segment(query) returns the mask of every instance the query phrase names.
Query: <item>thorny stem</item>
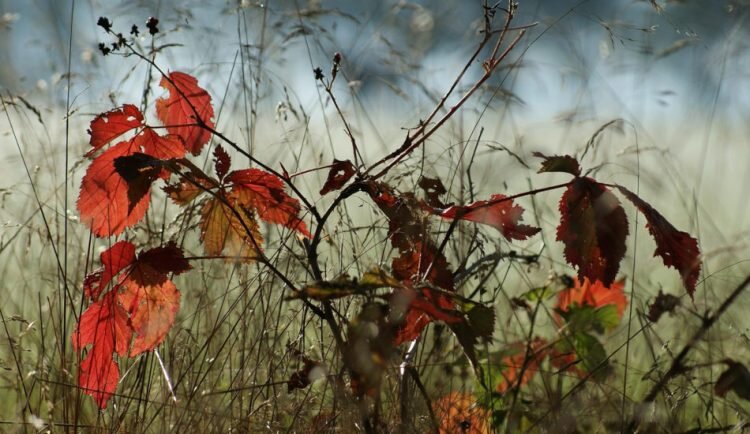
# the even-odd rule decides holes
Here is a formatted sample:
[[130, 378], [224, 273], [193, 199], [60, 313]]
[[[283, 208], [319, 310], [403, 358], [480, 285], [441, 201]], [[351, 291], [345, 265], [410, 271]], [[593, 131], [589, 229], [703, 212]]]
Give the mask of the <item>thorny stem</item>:
[[[342, 111], [332, 90], [332, 86], [335, 80], [336, 75], [334, 75], [330, 82], [324, 85], [325, 90], [332, 102], [341, 121], [343, 122], [345, 131], [351, 142], [354, 162], [355, 167], [359, 168], [359, 163], [363, 160], [358, 147], [352, 130]], [[334, 63], [334, 72], [338, 70], [338, 65]]]
[[[457, 103], [450, 108], [446, 114], [435, 123], [436, 124], [427, 130], [427, 122], [423, 122], [419, 129], [413, 134], [407, 138], [404, 144], [400, 149], [395, 152], [396, 156], [386, 167], [376, 174], [372, 176], [372, 179], [377, 179], [383, 176], [413, 151], [426, 142], [428, 138], [442, 127], [472, 96], [492, 75], [496, 68], [500, 63], [513, 49], [525, 34], [526, 30], [521, 30], [516, 37], [499, 57], [489, 59], [485, 64], [485, 72], [481, 78], [467, 91]], [[437, 108], [442, 106], [450, 93], [446, 93]], [[367, 173], [384, 160], [382, 160], [369, 168], [366, 172]], [[391, 154], [384, 159], [389, 159], [394, 154]], [[485, 40], [481, 46], [482, 48], [486, 42]], [[429, 120], [435, 114], [431, 114]]]
[[[463, 68], [456, 77], [450, 87], [442, 97], [429, 115], [424, 120], [420, 120], [420, 124], [414, 132], [407, 135], [407, 137], [403, 145], [392, 153], [387, 155], [367, 169], [365, 173], [368, 174], [376, 167], [397, 156], [408, 148], [415, 138], [423, 134], [432, 120], [440, 111], [444, 106], [447, 100], [456, 88], [468, 70], [473, 64], [489, 41], [493, 35], [491, 28], [490, 18], [485, 13], [485, 28], [483, 33], [483, 37], [476, 49]], [[502, 31], [500, 39], [502, 39]], [[509, 20], [511, 15], [508, 15]]]

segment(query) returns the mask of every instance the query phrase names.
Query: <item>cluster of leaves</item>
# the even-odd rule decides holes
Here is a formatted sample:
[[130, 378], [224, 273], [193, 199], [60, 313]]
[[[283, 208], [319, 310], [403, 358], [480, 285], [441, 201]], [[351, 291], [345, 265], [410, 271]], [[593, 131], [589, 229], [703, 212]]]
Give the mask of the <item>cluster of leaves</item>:
[[[91, 121], [89, 157], [93, 159], [84, 176], [77, 205], [83, 223], [98, 237], [117, 236], [143, 219], [149, 207], [153, 183], [165, 181], [164, 192], [179, 206], [195, 205], [200, 208], [200, 238], [206, 255], [236, 261], [258, 260], [271, 267], [264, 254], [259, 220], [291, 229], [304, 238], [311, 269], [317, 280], [293, 292], [289, 299], [301, 299], [336, 330], [340, 327], [330, 311], [330, 300], [364, 296], [359, 314], [345, 321], [346, 336], [338, 335], [340, 354], [356, 396], [378, 396], [383, 375], [399, 345], [417, 340], [431, 322], [441, 321], [450, 328], [479, 378], [484, 378], [475, 348], [478, 342], [491, 340], [495, 329], [495, 309], [466, 298], [458, 293], [454, 273], [444, 252], [449, 238], [460, 221], [492, 226], [509, 242], [527, 240], [541, 230], [523, 223], [524, 209], [514, 200], [556, 188], [565, 188], [559, 203], [560, 217], [556, 239], [564, 244], [565, 260], [578, 271], [571, 287], [559, 295], [556, 311], [560, 335], [551, 341], [540, 337], [511, 346], [501, 362], [506, 368], [492, 386], [499, 395], [527, 383], [546, 359], [559, 370], [587, 376], [607, 361], [599, 337], [619, 323], [626, 304], [622, 282], [617, 279], [629, 232], [626, 214], [614, 190], [633, 203], [643, 215], [663, 263], [678, 270], [688, 294], [693, 296], [700, 271], [698, 241], [677, 229], [644, 200], [622, 186], [601, 183], [583, 174], [578, 161], [570, 156], [537, 156], [543, 159], [540, 172], [564, 172], [574, 177], [558, 186], [507, 196], [499, 193], [467, 205], [443, 203], [447, 192], [439, 179], [421, 178], [424, 199], [409, 191], [401, 192], [382, 180], [381, 174], [372, 175], [348, 160], [334, 160], [320, 195], [338, 192], [331, 208], [322, 218], [312, 206], [305, 210], [315, 214], [317, 226], [312, 234], [303, 220], [301, 201], [286, 193], [287, 185], [308, 205], [293, 185], [289, 174], [279, 175], [250, 156], [260, 167], [232, 170], [230, 154], [220, 145], [213, 147], [213, 175], [209, 175], [192, 163], [187, 155], [200, 156], [213, 135], [235, 146], [214, 129], [211, 96], [188, 73], [164, 73], [160, 84], [169, 94], [156, 101], [156, 117], [163, 126], [147, 125], [143, 112], [130, 103], [97, 116]], [[101, 257], [102, 268], [86, 277], [83, 291], [91, 303], [81, 317], [72, 338], [76, 350], [91, 345], [79, 368], [79, 384], [104, 408], [119, 382], [119, 370], [114, 355], [131, 357], [154, 349], [162, 342], [174, 322], [181, 295], [169, 278], [190, 268], [181, 249], [171, 242], [136, 254], [136, 246], [125, 240], [113, 244]], [[364, 192], [388, 220], [388, 238], [394, 251], [389, 270], [375, 268], [356, 280], [345, 276], [327, 282], [317, 263], [317, 249], [327, 216], [336, 205], [357, 192]], [[304, 366], [289, 379], [289, 391], [306, 387], [320, 363], [299, 354]], [[437, 217], [451, 222], [442, 243], [436, 242], [431, 224]], [[405, 142], [405, 155], [414, 148], [413, 137]]]
[[[177, 204], [190, 204], [204, 194], [212, 195], [201, 208], [201, 238], [207, 255], [227, 255], [235, 259], [249, 260], [262, 251], [262, 240], [256, 218], [289, 227], [309, 237], [310, 233], [299, 216], [300, 204], [285, 193], [282, 180], [273, 174], [254, 168], [229, 172], [231, 161], [229, 156], [219, 145], [214, 150], [216, 178], [206, 175], [185, 158], [186, 154], [199, 155], [210, 139], [214, 112], [209, 94], [187, 73], [173, 72], [163, 77], [161, 84], [170, 94], [156, 101], [156, 116], [163, 123], [168, 134], [159, 134], [157, 128], [146, 124], [142, 112], [135, 106], [129, 104], [96, 116], [89, 129], [91, 149], [86, 155], [93, 158], [83, 178], [77, 204], [81, 220], [98, 237], [116, 236], [143, 219], [149, 206], [151, 184], [158, 179], [169, 180], [173, 174], [186, 173], [164, 189]], [[119, 378], [119, 370], [112, 354], [131, 357], [153, 349], [161, 343], [172, 325], [179, 306], [180, 293], [167, 275], [186, 272], [190, 267], [180, 248], [171, 243], [135, 255], [135, 246], [127, 241], [118, 241], [101, 255], [102, 268], [86, 276], [83, 292], [92, 303], [82, 315], [73, 336], [74, 348], [80, 349], [91, 346], [79, 369], [79, 383], [103, 408], [114, 391]], [[115, 140], [128, 133], [133, 133], [131, 137], [112, 145]]]
[[92, 302], [81, 316], [72, 337], [74, 347], [77, 351], [91, 344], [89, 351], [79, 369], [79, 385], [89, 394], [93, 396], [99, 406], [104, 408], [115, 390], [119, 379], [119, 368], [113, 357], [115, 353], [122, 357], [126, 356], [133, 357], [157, 347], [163, 341], [174, 322], [180, 303], [180, 292], [169, 278], [170, 274], [178, 274], [188, 271], [190, 267], [181, 250], [173, 243], [147, 250], [136, 255], [136, 247], [128, 241], [118, 241], [100, 255], [102, 267], [86, 276], [84, 283], [84, 294]]

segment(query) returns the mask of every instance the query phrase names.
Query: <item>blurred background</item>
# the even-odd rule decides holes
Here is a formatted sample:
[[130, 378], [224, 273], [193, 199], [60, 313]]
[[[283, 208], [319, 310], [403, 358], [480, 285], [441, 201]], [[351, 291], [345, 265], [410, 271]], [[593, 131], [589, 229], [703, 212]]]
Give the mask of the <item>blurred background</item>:
[[[158, 47], [157, 62], [166, 69], [188, 70], [231, 109], [224, 122], [237, 122], [237, 111], [253, 92], [261, 93], [252, 121], [267, 127], [257, 129], [246, 120], [236, 128], [275, 130], [270, 136], [280, 138], [278, 118], [293, 115], [287, 108], [302, 108], [315, 118], [328, 110], [311, 73], [316, 66], [328, 72], [334, 52], [343, 54], [343, 76], [336, 89], [345, 106], [354, 113], [356, 127], [376, 141], [374, 156], [396, 146], [403, 129], [414, 126], [448, 87], [477, 44], [483, 23], [482, 1], [383, 1], [371, 2], [283, 0], [207, 2], [191, 1], [40, 1], [0, 0], [0, 86], [5, 97], [20, 96], [41, 114], [46, 128], [58, 136], [67, 104], [77, 133], [81, 133], [91, 115], [126, 102], [148, 102], [142, 91], [149, 69], [134, 57], [102, 56], [96, 45], [113, 42], [95, 23], [101, 15], [114, 22], [114, 30], [128, 35], [133, 24], [138, 25], [142, 48]], [[610, 151], [629, 152], [635, 148], [668, 155], [675, 163], [670, 178], [680, 185], [673, 195], [696, 196], [701, 207], [726, 210], [726, 221], [720, 224], [729, 240], [746, 233], [747, 201], [730, 198], [750, 182], [746, 160], [750, 99], [747, 19], [750, 1], [616, 0], [610, 1], [520, 1], [514, 26], [532, 25], [512, 55], [506, 69], [492, 79], [484, 93], [461, 118], [461, 132], [469, 138], [483, 127], [505, 146], [524, 146], [573, 154], [603, 123], [621, 119], [613, 126], [629, 138], [607, 135], [602, 139], [618, 138]], [[15, 168], [18, 151], [5, 142], [1, 151], [1, 165]], [[28, 147], [29, 156], [51, 158], [65, 147], [52, 146], [44, 151]], [[148, 16], [158, 17], [160, 30], [153, 42], [144, 25]], [[477, 61], [461, 84], [468, 86], [483, 73]], [[259, 80], [251, 88], [236, 92], [243, 74]], [[84, 134], [71, 134], [71, 144], [83, 150]], [[14, 180], [5, 177], [0, 187], [9, 188]]]

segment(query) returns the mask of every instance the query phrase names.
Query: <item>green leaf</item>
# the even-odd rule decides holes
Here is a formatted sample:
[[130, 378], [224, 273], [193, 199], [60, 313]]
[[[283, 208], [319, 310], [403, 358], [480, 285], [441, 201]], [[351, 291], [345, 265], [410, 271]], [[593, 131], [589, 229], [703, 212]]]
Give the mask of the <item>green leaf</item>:
[[555, 295], [555, 291], [549, 286], [534, 288], [528, 291], [521, 295], [521, 297], [529, 301], [534, 302], [550, 298]]
[[578, 333], [573, 336], [574, 347], [577, 357], [582, 361], [581, 366], [586, 372], [590, 372], [596, 368], [602, 363], [606, 361], [607, 355], [603, 346], [597, 338], [587, 333]]
[[596, 308], [592, 306], [585, 305], [583, 306], [575, 304], [568, 309], [568, 311], [557, 310], [558, 314], [564, 318], [569, 328], [573, 333], [594, 331], [601, 334], [617, 326], [620, 320], [617, 311], [616, 305], [607, 305]]

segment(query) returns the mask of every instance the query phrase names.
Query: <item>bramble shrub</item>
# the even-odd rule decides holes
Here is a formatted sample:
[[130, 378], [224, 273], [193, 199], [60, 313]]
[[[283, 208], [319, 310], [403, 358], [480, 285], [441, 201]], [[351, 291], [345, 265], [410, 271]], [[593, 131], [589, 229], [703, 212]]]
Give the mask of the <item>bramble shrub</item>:
[[[177, 288], [175, 275], [190, 278], [196, 264], [214, 260], [243, 275], [244, 297], [251, 291], [252, 272], [271, 276], [275, 284], [262, 290], [283, 292], [283, 303], [297, 308], [305, 327], [320, 329], [319, 339], [330, 340], [334, 351], [314, 350], [304, 334], [270, 356], [297, 367], [281, 385], [290, 393], [318, 394], [319, 409], [290, 417], [288, 430], [314, 432], [481, 432], [530, 430], [547, 423], [546, 414], [527, 410], [531, 402], [519, 392], [547, 367], [546, 379], [559, 378], [556, 392], [561, 400], [576, 393], [582, 384], [602, 382], [615, 370], [603, 343], [630, 308], [620, 270], [631, 228], [623, 204], [630, 202], [641, 215], [656, 246], [654, 256], [678, 273], [688, 296], [693, 297], [702, 267], [697, 239], [675, 227], [651, 204], [620, 184], [600, 181], [580, 164], [589, 147], [580, 156], [535, 154], [540, 181], [552, 173], [567, 177], [564, 182], [518, 192], [500, 192], [469, 203], [453, 203], [442, 179], [422, 175], [415, 184], [399, 181], [416, 152], [428, 153], [428, 142], [501, 67], [525, 34], [525, 27], [511, 27], [517, 5], [487, 6], [478, 46], [449, 89], [419, 124], [408, 130], [402, 142], [373, 162], [362, 157], [360, 139], [338, 105], [334, 84], [345, 65], [340, 53], [333, 55], [329, 73], [318, 67], [312, 73], [342, 122], [350, 152], [336, 154], [330, 165], [297, 173], [271, 167], [261, 151], [252, 153], [217, 129], [215, 99], [192, 74], [160, 69], [158, 55], [143, 52], [105, 17], [98, 23], [113, 39], [100, 45], [102, 55], [134, 56], [158, 74], [164, 93], [152, 110], [129, 103], [97, 115], [90, 123], [90, 163], [81, 182], [77, 205], [81, 220], [95, 236], [109, 241], [97, 269], [83, 278], [83, 291], [87, 304], [70, 338], [79, 355], [77, 385], [101, 410], [118, 403], [123, 362], [158, 350], [173, 330], [185, 292]], [[480, 231], [514, 244], [539, 237], [541, 229], [530, 224], [522, 200], [541, 195], [559, 195], [559, 221], [554, 237], [564, 247], [564, 261], [577, 271], [574, 277], [556, 274], [508, 297], [515, 316], [525, 316], [530, 324], [526, 338], [510, 345], [497, 345], [505, 321], [496, 317], [494, 300], [481, 296], [483, 283], [501, 261], [539, 268], [539, 256], [510, 249], [489, 252], [477, 235]], [[331, 227], [331, 217], [356, 196], [378, 214], [375, 225], [350, 214], [345, 224], [377, 233], [385, 225], [383, 258], [366, 263], [361, 251], [337, 252], [345, 263], [357, 263], [353, 275], [330, 268], [328, 257], [346, 231]], [[142, 225], [156, 188], [162, 189], [179, 213], [181, 228], [172, 239], [138, 237], [132, 228]], [[414, 360], [429, 364], [459, 349], [461, 361], [453, 364], [474, 391], [455, 390], [435, 396], [436, 372], [428, 376]], [[670, 379], [685, 371], [684, 356], [726, 308], [723, 304], [703, 325], [643, 400], [652, 402]], [[743, 365], [728, 361], [729, 371], [716, 386], [717, 393], [742, 392]], [[678, 304], [678, 297], [660, 293], [649, 309], [648, 320], [655, 322]], [[299, 181], [319, 170], [328, 174], [317, 195], [306, 194]], [[480, 59], [484, 74], [460, 95], [458, 84]], [[642, 424], [639, 413], [614, 421], [618, 429], [634, 431]], [[541, 309], [551, 304], [551, 331], [534, 326]], [[457, 252], [454, 237], [467, 228], [474, 236]], [[182, 402], [165, 365], [161, 366], [174, 402]], [[240, 430], [258, 431], [265, 424], [248, 421]], [[201, 255], [188, 243], [191, 233], [200, 240]], [[150, 19], [149, 34], [158, 34], [158, 20]], [[275, 328], [286, 327], [279, 313]], [[268, 430], [283, 429], [265, 421]]]

